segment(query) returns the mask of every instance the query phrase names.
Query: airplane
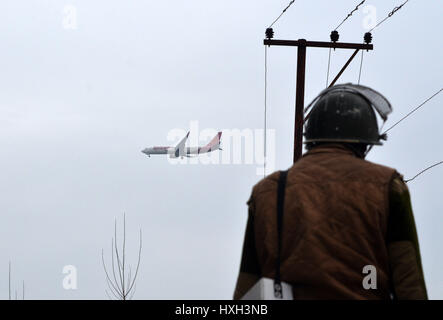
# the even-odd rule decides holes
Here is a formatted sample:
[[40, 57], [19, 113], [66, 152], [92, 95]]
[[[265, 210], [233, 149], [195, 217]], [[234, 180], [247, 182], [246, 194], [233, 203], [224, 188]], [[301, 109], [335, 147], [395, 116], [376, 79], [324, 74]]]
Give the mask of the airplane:
[[202, 147], [185, 147], [186, 142], [188, 138], [190, 132], [188, 132], [186, 136], [174, 147], [166, 146], [156, 146], [149, 148], [144, 148], [141, 152], [149, 156], [153, 155], [162, 154], [167, 154], [171, 158], [185, 157], [190, 157], [194, 155], [211, 152], [217, 150], [221, 150], [220, 145], [222, 132], [218, 132], [216, 136], [206, 145]]

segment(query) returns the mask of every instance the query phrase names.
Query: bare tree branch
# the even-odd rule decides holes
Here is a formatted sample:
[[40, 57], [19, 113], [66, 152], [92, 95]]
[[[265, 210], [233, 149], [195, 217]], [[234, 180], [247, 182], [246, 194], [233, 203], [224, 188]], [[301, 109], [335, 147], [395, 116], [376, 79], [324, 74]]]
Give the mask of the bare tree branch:
[[122, 278], [123, 280], [122, 285], [122, 289], [124, 298], [126, 298], [125, 291], [125, 254], [126, 236], [126, 215], [124, 212], [123, 223], [123, 241], [122, 256], [122, 273], [123, 277]]
[[108, 285], [109, 283], [112, 287], [112, 289], [114, 289], [118, 295], [121, 295], [119, 291], [119, 290], [118, 286], [114, 285], [114, 284], [111, 280], [108, 273], [104, 259], [104, 253], [102, 248], [102, 262], [105, 273], [106, 275]]
[[141, 258], [142, 240], [142, 232], [140, 228], [139, 247], [138, 259], [136, 271], [133, 279], [132, 283], [128, 292], [131, 291], [132, 288], [135, 283], [138, 273]]
[[124, 286], [123, 285], [122, 276], [122, 266], [121, 261], [119, 255], [117, 243], [117, 221], [115, 218], [115, 222], [114, 235], [115, 233], [114, 240], [114, 245], [116, 257], [118, 269], [118, 273], [120, 278], [120, 287]]
[[142, 232], [140, 228], [140, 234], [138, 255], [137, 266], [134, 274], [133, 274], [131, 265], [127, 265], [126, 252], [126, 214], [124, 214], [123, 221], [123, 238], [122, 240], [121, 255], [118, 248], [117, 233], [117, 220], [115, 220], [114, 227], [114, 237], [111, 242], [111, 256], [112, 278], [111, 278], [105, 263], [104, 255], [104, 251], [102, 248], [102, 262], [106, 277], [106, 281], [109, 291], [105, 290], [106, 295], [112, 300], [112, 296], [119, 300], [123, 300], [132, 299], [136, 290], [136, 281], [140, 265], [142, 245]]
[[132, 269], [130, 265], [129, 267], [129, 271], [126, 283], [126, 287], [125, 290], [129, 295], [129, 288], [131, 283]]
[[114, 282], [116, 286], [118, 286], [118, 282], [115, 274], [114, 253], [114, 237], [112, 240], [111, 248], [111, 252], [112, 268], [114, 280], [116, 282]]
[[11, 261], [9, 261], [9, 277], [8, 275], [9, 283], [8, 281], [9, 285], [9, 300], [11, 300]]
[[112, 294], [117, 300], [121, 300], [122, 299], [122, 295], [118, 292], [114, 291], [116, 290], [112, 288], [112, 286], [113, 284], [107, 280], [107, 285], [109, 289], [109, 290]]
[[132, 299], [136, 291], [136, 284], [134, 287], [134, 291], [133, 289], [131, 296], [130, 294], [129, 300], [133, 300]]

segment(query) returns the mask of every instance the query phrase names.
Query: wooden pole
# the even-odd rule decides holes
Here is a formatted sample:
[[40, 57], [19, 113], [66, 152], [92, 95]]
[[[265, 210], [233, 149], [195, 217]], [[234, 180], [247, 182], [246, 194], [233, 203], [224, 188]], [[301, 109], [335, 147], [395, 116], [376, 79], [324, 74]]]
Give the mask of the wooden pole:
[[293, 161], [294, 163], [301, 158], [302, 152], [303, 130], [303, 116], [304, 102], [305, 80], [306, 56], [306, 40], [302, 39], [298, 41], [297, 67], [296, 90], [296, 103], [294, 135], [294, 152]]

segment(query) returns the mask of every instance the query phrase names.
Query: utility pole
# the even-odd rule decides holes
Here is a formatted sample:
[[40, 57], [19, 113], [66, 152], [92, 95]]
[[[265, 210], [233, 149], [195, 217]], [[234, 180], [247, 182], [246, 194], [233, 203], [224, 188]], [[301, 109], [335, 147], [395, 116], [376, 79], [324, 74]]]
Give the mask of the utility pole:
[[[338, 33], [337, 35], [337, 40], [329, 42], [309, 41], [304, 39], [294, 40], [276, 40], [270, 39], [272, 36], [264, 40], [264, 45], [273, 46], [293, 46], [298, 47], [296, 86], [296, 103], [294, 137], [294, 154], [293, 161], [294, 163], [299, 160], [302, 154], [303, 127], [304, 121], [303, 114], [304, 106], [305, 84], [306, 49], [308, 47], [326, 48], [341, 49], [352, 49], [356, 50], [331, 83], [330, 86], [333, 86], [350, 63], [357, 54], [359, 50], [373, 50], [373, 46], [368, 40], [365, 34], [365, 39], [366, 43], [338, 43]], [[270, 34], [267, 29], [267, 35]]]

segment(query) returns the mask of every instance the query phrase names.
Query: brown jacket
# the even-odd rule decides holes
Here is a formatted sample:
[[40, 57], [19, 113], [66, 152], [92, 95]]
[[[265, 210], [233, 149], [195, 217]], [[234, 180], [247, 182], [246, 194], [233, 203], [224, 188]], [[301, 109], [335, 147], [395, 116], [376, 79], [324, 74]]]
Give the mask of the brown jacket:
[[[282, 249], [282, 280], [292, 284], [295, 299], [389, 299], [392, 292], [392, 277], [387, 240], [387, 233], [389, 214], [389, 194], [391, 182], [400, 175], [393, 169], [372, 163], [356, 157], [350, 150], [338, 144], [317, 147], [307, 153], [289, 170], [286, 187], [284, 213]], [[276, 208], [278, 171], [260, 182], [254, 188], [249, 203], [253, 221], [255, 248], [258, 267], [255, 277], [246, 278], [249, 287], [260, 276], [273, 278], [277, 248]], [[376, 289], [365, 289], [363, 283], [368, 271], [364, 271], [365, 266], [376, 267]]]

